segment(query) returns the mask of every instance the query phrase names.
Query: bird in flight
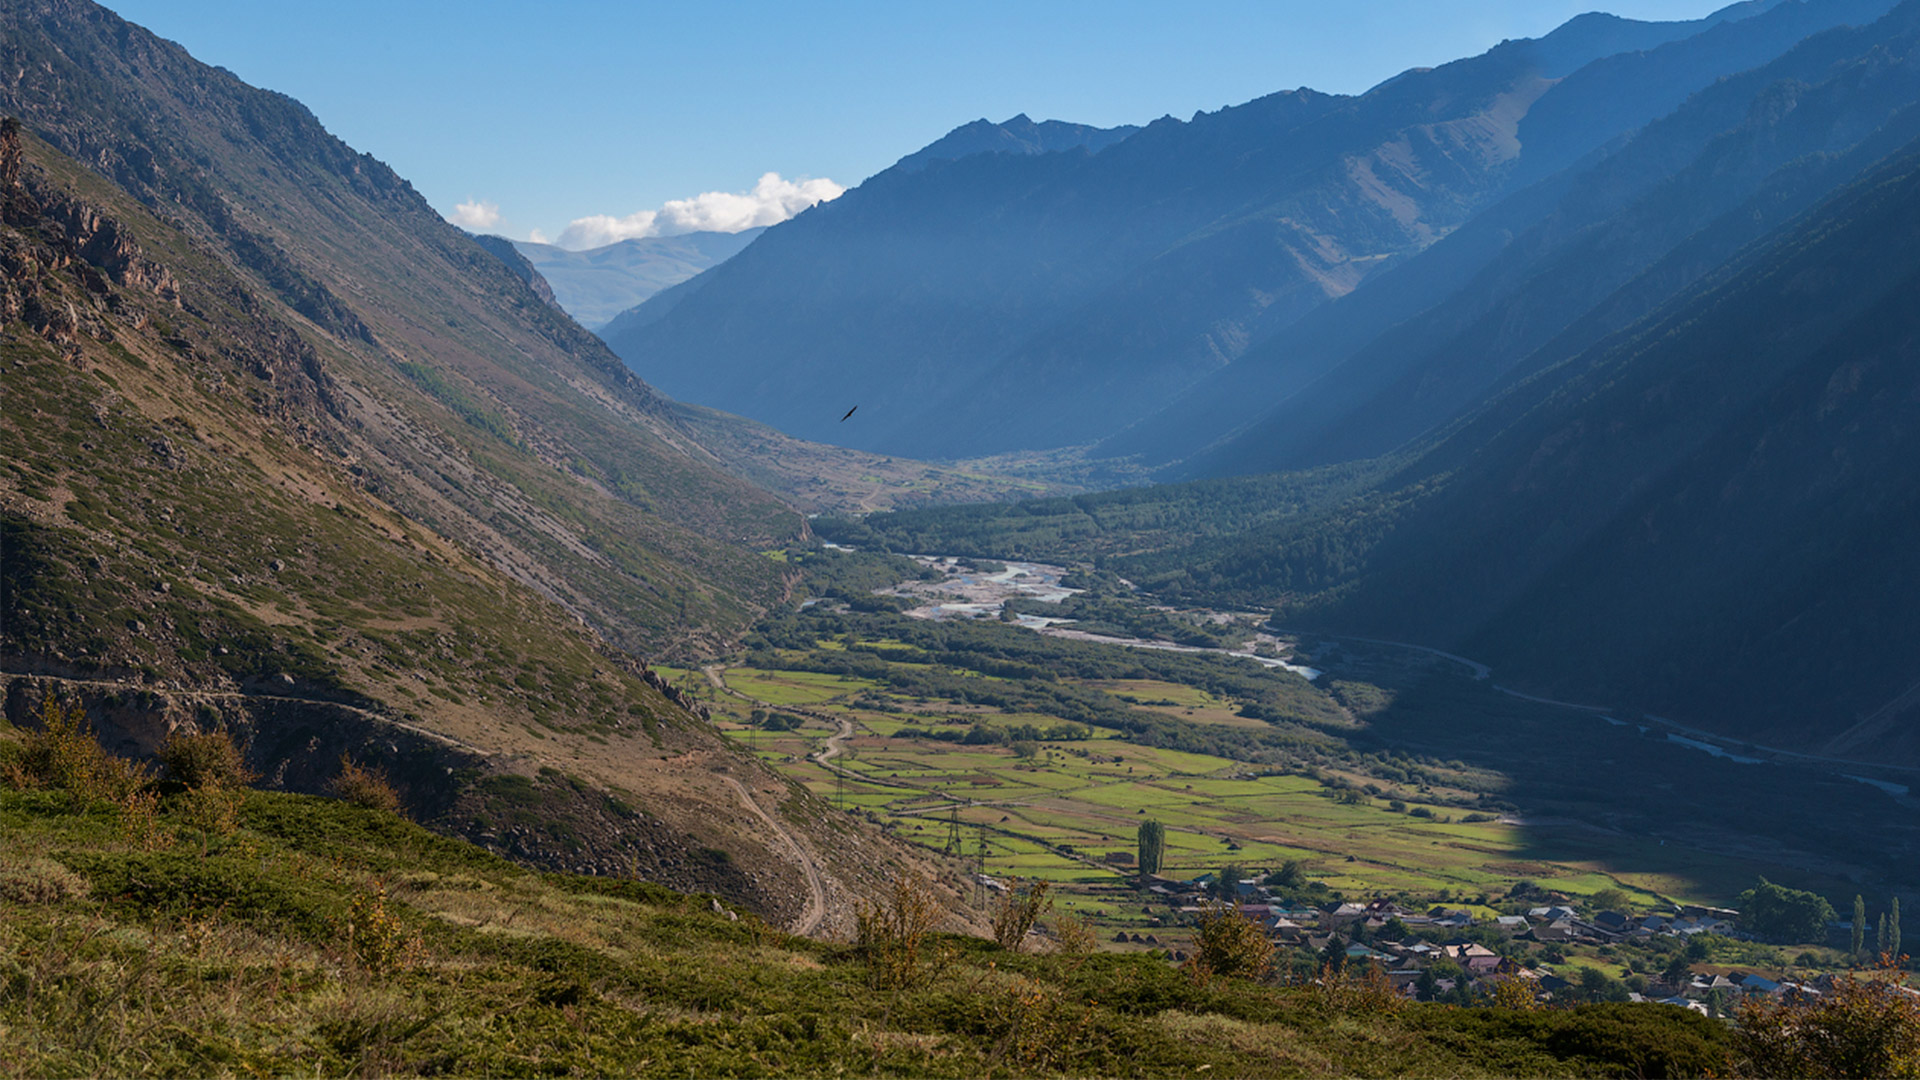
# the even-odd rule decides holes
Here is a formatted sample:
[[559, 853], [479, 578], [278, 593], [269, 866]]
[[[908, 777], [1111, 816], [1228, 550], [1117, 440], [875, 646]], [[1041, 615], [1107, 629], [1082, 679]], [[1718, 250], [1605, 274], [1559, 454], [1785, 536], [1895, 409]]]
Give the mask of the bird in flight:
[[858, 406], [856, 404], [854, 407], [849, 409], [845, 415], [841, 418], [841, 422], [845, 422], [845, 420], [852, 416], [855, 411], [857, 411]]

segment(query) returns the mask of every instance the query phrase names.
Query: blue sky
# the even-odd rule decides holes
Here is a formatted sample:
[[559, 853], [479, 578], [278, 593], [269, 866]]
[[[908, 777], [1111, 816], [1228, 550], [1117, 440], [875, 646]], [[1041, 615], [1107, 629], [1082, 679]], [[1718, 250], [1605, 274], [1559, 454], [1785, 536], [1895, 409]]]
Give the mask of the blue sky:
[[[540, 4], [466, 0], [106, 0], [115, 11], [254, 83], [298, 97], [337, 135], [392, 165], [445, 214], [465, 202], [498, 207], [493, 232], [558, 236], [570, 221], [592, 215], [623, 217], [706, 192], [750, 192], [767, 172], [853, 185], [961, 123], [1020, 113], [1108, 126], [1214, 109], [1303, 84], [1327, 92], [1358, 92], [1399, 71], [1475, 54], [1505, 38], [1539, 36], [1581, 11], [1599, 9], [1642, 19], [1695, 19], [1725, 0], [1222, 0], [1205, 4], [1146, 3], [1135, 0], [940, 3], [927, 0], [817, 4], [722, 2], [655, 4], [549, 0]], [[801, 192], [761, 183], [762, 202], [797, 201], [826, 189], [821, 183]], [[697, 203], [698, 213], [746, 204]]]

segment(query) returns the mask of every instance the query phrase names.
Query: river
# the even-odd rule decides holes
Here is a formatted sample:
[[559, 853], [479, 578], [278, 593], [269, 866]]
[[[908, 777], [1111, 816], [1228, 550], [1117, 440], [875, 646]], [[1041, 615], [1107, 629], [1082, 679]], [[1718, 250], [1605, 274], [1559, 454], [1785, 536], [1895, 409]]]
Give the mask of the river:
[[[939, 580], [910, 580], [881, 592], [919, 602], [905, 613], [908, 617], [933, 620], [999, 618], [1008, 599], [1021, 598], [1056, 604], [1082, 591], [1061, 584], [1069, 570], [1056, 565], [1019, 561], [979, 560], [999, 563], [1004, 569], [990, 573], [976, 572], [970, 561], [950, 556], [914, 555], [913, 560], [944, 575]], [[1162, 640], [1110, 636], [1072, 629], [1075, 619], [1017, 613], [1012, 623], [1045, 635], [1131, 648], [1190, 653], [1210, 653], [1248, 660], [1268, 668], [1284, 669], [1311, 681], [1320, 677], [1321, 670], [1271, 656], [1258, 655], [1252, 649], [1264, 644], [1272, 651], [1284, 651], [1289, 645], [1265, 630], [1250, 631], [1245, 649], [1233, 649], [1193, 646]], [[1224, 620], [1237, 617], [1231, 612], [1207, 612], [1211, 617]]]

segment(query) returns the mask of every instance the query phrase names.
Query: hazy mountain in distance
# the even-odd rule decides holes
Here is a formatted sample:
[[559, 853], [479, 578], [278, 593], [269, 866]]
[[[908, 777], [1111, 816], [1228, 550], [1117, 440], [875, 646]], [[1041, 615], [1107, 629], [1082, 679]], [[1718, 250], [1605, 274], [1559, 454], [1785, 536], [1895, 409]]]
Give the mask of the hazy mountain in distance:
[[735, 233], [705, 231], [669, 236], [634, 238], [583, 251], [570, 251], [553, 245], [523, 241], [508, 241], [545, 279], [560, 306], [586, 328], [597, 331], [623, 311], [734, 256], [766, 230], [755, 228]]
[[[1292, 90], [1182, 121], [1166, 117], [1093, 153], [1088, 143], [1050, 152], [992, 152], [1019, 141], [1009, 125], [969, 125], [837, 199], [776, 228], [741, 256], [625, 314], [605, 332], [616, 353], [676, 396], [752, 417], [796, 434], [907, 456], [952, 457], [1095, 442], [1159, 410], [1196, 382], [1234, 363], [1251, 347], [1435, 243], [1505, 196], [1528, 151], [1520, 132], [1530, 112], [1588, 65], [1623, 47], [1643, 49], [1752, 23], [1767, 23], [1756, 50], [1708, 50], [1680, 82], [1630, 94], [1626, 111], [1569, 108], [1554, 153], [1593, 153], [1619, 137], [1637, 107], [1650, 119], [1677, 103], [1667, 98], [1774, 56], [1823, 26], [1830, 4], [1738, 5], [1711, 19], [1659, 24], [1586, 16], [1539, 40], [1507, 42], [1478, 57], [1401, 75], [1356, 98]], [[858, 422], [836, 423], [851, 401], [863, 403]], [[949, 160], [941, 155], [979, 145], [984, 150]], [[1612, 83], [1587, 92], [1621, 96]]]

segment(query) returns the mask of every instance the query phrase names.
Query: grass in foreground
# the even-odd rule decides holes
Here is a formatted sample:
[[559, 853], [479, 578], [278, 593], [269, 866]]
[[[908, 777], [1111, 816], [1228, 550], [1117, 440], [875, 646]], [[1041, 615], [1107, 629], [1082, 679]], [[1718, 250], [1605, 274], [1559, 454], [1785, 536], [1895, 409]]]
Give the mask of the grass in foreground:
[[694, 898], [640, 883], [532, 872], [374, 809], [306, 796], [243, 791], [231, 821], [196, 825], [193, 791], [165, 786], [149, 819], [129, 806], [57, 790], [0, 790], [0, 1076], [281, 1073], [337, 1075], [1081, 1075], [1692, 1075], [1723, 1066], [1725, 1037], [1718, 1027], [1677, 1009], [1596, 1007], [1552, 1013], [1400, 1006], [1372, 997], [1220, 979], [1202, 982], [1158, 959], [1121, 955], [1035, 956], [971, 938], [930, 934], [914, 979], [877, 991], [871, 950], [789, 937]]

